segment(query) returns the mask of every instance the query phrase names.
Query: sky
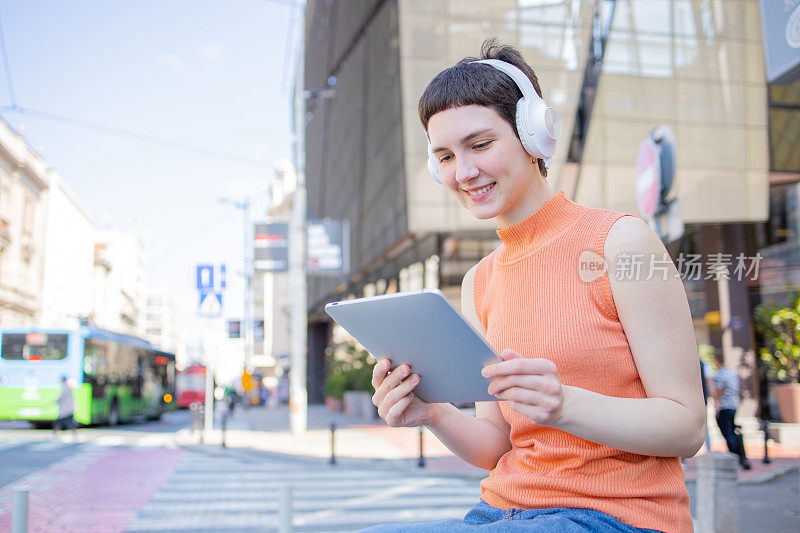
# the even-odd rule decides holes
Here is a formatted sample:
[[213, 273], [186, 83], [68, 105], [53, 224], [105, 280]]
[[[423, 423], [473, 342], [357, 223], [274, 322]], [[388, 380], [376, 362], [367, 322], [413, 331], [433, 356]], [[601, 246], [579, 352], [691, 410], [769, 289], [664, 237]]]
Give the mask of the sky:
[[[280, 158], [290, 158], [290, 98], [296, 31], [290, 31], [300, 12], [289, 0], [25, 0], [0, 0], [0, 16], [10, 68], [0, 65], [0, 108], [11, 105], [202, 148], [200, 153], [122, 137], [10, 110], [0, 114], [13, 129], [22, 130], [31, 147], [42, 150], [45, 161], [62, 177], [96, 222], [139, 231], [146, 243], [148, 287], [165, 287], [174, 302], [190, 344], [200, 325], [196, 317], [198, 298], [194, 286], [194, 265], [201, 263], [227, 263], [228, 279], [224, 312], [227, 318], [240, 318], [243, 307], [243, 213], [216, 198], [252, 199], [251, 221], [264, 219], [267, 202], [267, 188], [274, 175], [274, 165]], [[231, 154], [233, 158], [214, 157], [212, 152]]]

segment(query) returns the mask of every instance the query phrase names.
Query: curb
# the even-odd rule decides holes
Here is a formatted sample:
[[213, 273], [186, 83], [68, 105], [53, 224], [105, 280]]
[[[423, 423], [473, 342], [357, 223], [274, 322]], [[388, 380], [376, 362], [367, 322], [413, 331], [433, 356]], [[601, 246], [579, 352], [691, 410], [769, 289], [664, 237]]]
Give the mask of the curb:
[[[794, 465], [784, 465], [771, 471], [765, 472], [751, 479], [740, 480], [736, 481], [738, 485], [762, 485], [776, 480], [795, 471], [800, 471], [800, 466]], [[688, 479], [684, 482], [687, 484], [696, 484], [698, 479], [694, 478], [695, 479]]]
[[752, 479], [746, 480], [742, 480], [738, 482], [741, 485], [756, 485], [768, 483], [796, 471], [800, 471], [800, 466], [792, 465], [785, 465], [772, 471], [766, 472]]
[[[337, 465], [329, 465], [329, 458], [314, 457], [267, 451], [242, 448], [222, 448], [218, 445], [188, 444], [182, 444], [177, 446], [187, 451], [212, 456], [233, 458], [246, 463], [256, 463], [265, 459], [274, 460], [309, 466], [335, 468], [336, 466], [381, 468], [405, 472], [408, 476], [421, 477], [428, 477], [432, 476], [481, 481], [488, 476], [489, 472], [447, 470], [432, 470], [425, 467], [421, 468], [417, 466], [417, 458], [387, 459], [375, 458], [337, 457]], [[771, 471], [765, 472], [754, 478], [738, 481], [738, 485], [759, 485], [768, 483], [784, 476], [800, 470], [800, 466], [794, 465], [784, 465]], [[696, 479], [685, 480], [685, 484], [696, 484]], [[428, 462], [436, 458], [426, 458]]]

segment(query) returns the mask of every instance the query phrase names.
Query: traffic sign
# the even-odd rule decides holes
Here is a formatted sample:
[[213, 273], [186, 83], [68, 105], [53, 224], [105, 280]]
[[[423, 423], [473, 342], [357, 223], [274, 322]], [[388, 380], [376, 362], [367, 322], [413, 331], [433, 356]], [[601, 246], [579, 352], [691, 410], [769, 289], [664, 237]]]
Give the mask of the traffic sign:
[[201, 292], [223, 292], [226, 287], [226, 264], [220, 264], [217, 269], [213, 264], [198, 264], [196, 267], [196, 289]]
[[199, 307], [198, 307], [200, 316], [206, 318], [219, 318], [222, 313], [222, 294], [214, 292], [201, 292], [199, 299]]
[[213, 289], [214, 285], [214, 270], [213, 265], [208, 265], [206, 264], [202, 265], [198, 264], [196, 267], [196, 288], [200, 291], [208, 291]]

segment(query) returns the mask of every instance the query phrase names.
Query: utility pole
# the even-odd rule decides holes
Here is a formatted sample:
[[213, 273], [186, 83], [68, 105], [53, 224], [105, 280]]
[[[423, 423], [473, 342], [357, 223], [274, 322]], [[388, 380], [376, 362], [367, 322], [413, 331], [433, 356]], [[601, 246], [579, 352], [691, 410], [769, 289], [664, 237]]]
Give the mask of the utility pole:
[[292, 211], [289, 229], [289, 279], [290, 293], [292, 297], [290, 329], [290, 356], [291, 360], [290, 381], [290, 426], [294, 435], [303, 435], [307, 428], [307, 385], [306, 381], [307, 335], [307, 288], [305, 264], [306, 260], [306, 199], [305, 166], [305, 113], [304, 76], [305, 20], [306, 10], [305, 3], [301, 3], [299, 20], [301, 26], [293, 98], [294, 110], [292, 123], [293, 131], [294, 164], [297, 183], [292, 202]]
[[[305, 176], [306, 159], [305, 148], [306, 102], [311, 99], [318, 101], [335, 97], [337, 90], [331, 86], [337, 81], [332, 76], [325, 87], [309, 90], [304, 89], [304, 37], [301, 37], [298, 48], [297, 69], [293, 97], [292, 131], [293, 151], [297, 186], [293, 196], [291, 220], [289, 227], [289, 276], [290, 292], [292, 296], [291, 317], [290, 426], [295, 435], [301, 435], [307, 430], [307, 384], [306, 380], [308, 313], [306, 267], [307, 261], [307, 196]], [[305, 35], [305, 26], [306, 7], [303, 1], [300, 10], [301, 35]]]

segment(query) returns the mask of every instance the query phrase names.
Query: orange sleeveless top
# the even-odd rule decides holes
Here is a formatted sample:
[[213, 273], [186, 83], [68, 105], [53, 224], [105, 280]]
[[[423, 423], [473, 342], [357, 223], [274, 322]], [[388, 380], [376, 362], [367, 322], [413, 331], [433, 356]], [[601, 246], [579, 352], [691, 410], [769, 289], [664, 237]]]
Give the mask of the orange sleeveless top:
[[[528, 219], [497, 231], [502, 243], [493, 253], [481, 260], [475, 272], [474, 291], [475, 306], [490, 343], [498, 353], [511, 348], [526, 357], [545, 357], [555, 362], [562, 383], [614, 397], [641, 398], [647, 397], [615, 307], [607, 274], [593, 276], [579, 275], [579, 256], [594, 253], [602, 257], [606, 235], [615, 221], [628, 214], [579, 206], [559, 191]], [[640, 455], [597, 444], [552, 427], [542, 426], [511, 410], [505, 402], [499, 402], [502, 415], [509, 424], [512, 446], [482, 483], [482, 501], [501, 509], [580, 508], [602, 511], [632, 526], [669, 532], [693, 532], [688, 496], [679, 459]]]

